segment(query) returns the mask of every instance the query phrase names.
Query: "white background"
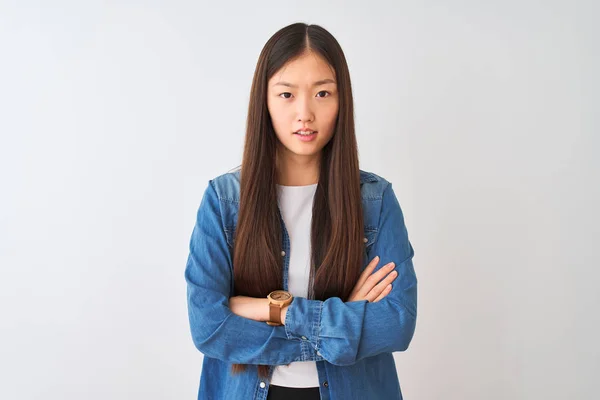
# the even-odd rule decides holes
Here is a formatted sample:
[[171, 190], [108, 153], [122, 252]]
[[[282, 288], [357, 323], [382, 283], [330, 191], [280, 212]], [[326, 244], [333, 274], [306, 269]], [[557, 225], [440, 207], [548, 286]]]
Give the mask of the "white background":
[[337, 38], [346, 54], [353, 82], [361, 167], [391, 180], [405, 213], [419, 281], [419, 320], [409, 351], [395, 354], [405, 399], [594, 399], [600, 368], [599, 222], [600, 182], [599, 96], [598, 3], [593, 1], [528, 1], [210, 2], [157, 1], [0, 1], [0, 397], [4, 399], [191, 399], [196, 397], [202, 357], [192, 344], [187, 317], [184, 270], [195, 214], [208, 180], [240, 164], [252, 72], [262, 46], [280, 27], [299, 21], [323, 25]]

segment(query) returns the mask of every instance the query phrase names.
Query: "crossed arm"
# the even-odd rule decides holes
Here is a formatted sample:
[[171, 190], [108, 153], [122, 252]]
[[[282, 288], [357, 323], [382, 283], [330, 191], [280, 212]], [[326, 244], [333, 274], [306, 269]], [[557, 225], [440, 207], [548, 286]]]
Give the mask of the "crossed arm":
[[[223, 230], [214, 228], [222, 226], [219, 201], [211, 181], [201, 202], [190, 243], [190, 251], [185, 274], [188, 291], [188, 311], [192, 336], [195, 345], [205, 355], [234, 363], [281, 365], [294, 361], [324, 359], [335, 365], [350, 365], [361, 359], [381, 353], [407, 350], [416, 326], [417, 281], [412, 262], [414, 251], [408, 238], [401, 209], [390, 183], [384, 191], [377, 239], [369, 251], [369, 260], [376, 254], [380, 257], [370, 271], [380, 272], [389, 261], [395, 262], [398, 275], [388, 293], [378, 301], [360, 300], [344, 302], [337, 296], [324, 301], [295, 297], [292, 303], [281, 311], [285, 326], [271, 326], [263, 322], [268, 318], [268, 307], [265, 299], [241, 298], [230, 297], [231, 258]], [[302, 341], [308, 341], [311, 346], [302, 346]]]
[[[355, 301], [366, 300], [370, 302], [376, 302], [381, 300], [390, 293], [393, 280], [399, 275], [393, 270], [395, 265], [392, 261], [376, 272], [373, 272], [379, 261], [379, 257], [377, 255], [367, 266], [361, 274], [348, 300], [349, 301]], [[229, 297], [229, 307], [233, 313], [242, 317], [258, 321], [266, 321], [270, 318], [269, 307], [269, 303], [267, 298], [257, 298], [241, 295]], [[280, 312], [280, 318], [284, 326], [289, 305], [285, 305]]]

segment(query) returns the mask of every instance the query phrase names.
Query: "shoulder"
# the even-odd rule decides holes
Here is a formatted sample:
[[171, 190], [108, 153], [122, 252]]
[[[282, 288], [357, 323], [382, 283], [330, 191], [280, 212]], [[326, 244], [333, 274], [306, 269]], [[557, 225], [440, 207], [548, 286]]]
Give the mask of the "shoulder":
[[382, 197], [385, 190], [390, 184], [390, 182], [382, 176], [371, 171], [360, 169], [361, 195], [364, 200], [380, 200]]
[[240, 182], [240, 168], [238, 167], [234, 169], [218, 175], [209, 180], [209, 184], [213, 187], [220, 201], [239, 203]]

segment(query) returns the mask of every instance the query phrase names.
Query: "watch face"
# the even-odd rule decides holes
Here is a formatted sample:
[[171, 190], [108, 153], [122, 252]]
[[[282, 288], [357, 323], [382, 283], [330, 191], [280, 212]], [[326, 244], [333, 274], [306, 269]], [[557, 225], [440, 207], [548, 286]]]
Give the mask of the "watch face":
[[285, 291], [275, 291], [270, 294], [271, 298], [278, 301], [283, 301], [287, 300], [291, 297], [289, 293]]

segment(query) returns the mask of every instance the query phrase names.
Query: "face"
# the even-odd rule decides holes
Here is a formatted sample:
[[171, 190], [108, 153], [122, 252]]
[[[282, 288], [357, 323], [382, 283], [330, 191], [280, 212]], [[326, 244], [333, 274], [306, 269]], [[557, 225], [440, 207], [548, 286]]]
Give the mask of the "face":
[[[289, 62], [276, 72], [268, 82], [267, 105], [272, 121], [275, 132], [281, 145], [278, 152], [285, 157], [318, 157], [322, 149], [329, 141], [333, 134], [338, 113], [339, 101], [335, 74], [333, 70], [328, 63], [315, 53], [309, 52]], [[306, 137], [293, 133], [300, 129], [316, 130], [316, 134]]]

